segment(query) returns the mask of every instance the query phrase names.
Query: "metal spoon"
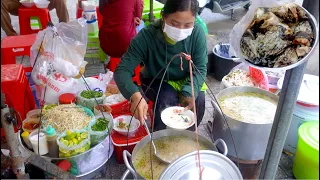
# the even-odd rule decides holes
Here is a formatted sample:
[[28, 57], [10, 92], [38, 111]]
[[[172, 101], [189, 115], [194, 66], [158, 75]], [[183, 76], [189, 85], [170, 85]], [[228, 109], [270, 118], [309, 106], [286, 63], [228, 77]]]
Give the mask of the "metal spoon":
[[151, 138], [151, 134], [145, 121], [144, 124], [144, 125], [147, 132], [149, 136], [154, 149], [154, 153], [157, 158], [162, 162], [167, 163], [165, 164], [170, 164], [171, 162], [164, 159], [160, 157], [157, 153], [156, 147], [152, 139]]

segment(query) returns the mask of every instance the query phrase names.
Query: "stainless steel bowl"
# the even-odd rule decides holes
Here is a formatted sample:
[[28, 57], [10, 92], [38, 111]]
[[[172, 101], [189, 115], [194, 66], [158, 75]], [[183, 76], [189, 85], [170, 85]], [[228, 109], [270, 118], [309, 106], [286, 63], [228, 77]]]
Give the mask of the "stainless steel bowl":
[[[85, 162], [94, 154], [98, 151], [101, 151], [101, 148], [107, 152], [104, 153], [108, 153], [108, 149], [109, 148], [109, 156], [107, 156], [103, 159], [99, 159], [100, 163], [99, 162], [96, 166], [85, 172], [81, 172], [79, 175], [75, 176], [82, 179], [88, 179], [93, 178], [96, 174], [102, 170], [104, 163], [105, 165], [110, 158], [114, 150], [113, 145], [111, 141], [111, 137], [107, 136], [104, 141], [101, 142], [87, 151], [78, 155], [66, 158], [53, 158], [46, 156], [40, 156], [42, 157], [48, 161], [54, 163], [65, 159], [71, 161], [73, 161], [77, 163], [77, 165], [81, 164], [81, 162]], [[20, 134], [22, 133], [19, 130], [17, 137], [18, 135], [18, 140], [21, 148], [24, 152], [25, 153], [34, 153], [26, 147], [22, 142]], [[109, 147], [107, 148], [103, 148], [105, 147]], [[109, 146], [110, 144], [110, 149]]]
[[241, 59], [243, 62], [251, 66], [265, 70], [273, 71], [275, 70], [279, 71], [280, 70], [286, 70], [291, 69], [300, 65], [308, 61], [308, 60], [315, 50], [319, 40], [319, 26], [317, 21], [312, 14], [311, 14], [303, 7], [299, 5], [298, 6], [304, 10], [309, 18], [309, 21], [311, 26], [313, 30], [313, 33], [314, 39], [312, 43], [312, 47], [309, 53], [305, 56], [299, 61], [291, 65], [283, 67], [275, 68], [264, 67], [255, 65], [242, 58]]

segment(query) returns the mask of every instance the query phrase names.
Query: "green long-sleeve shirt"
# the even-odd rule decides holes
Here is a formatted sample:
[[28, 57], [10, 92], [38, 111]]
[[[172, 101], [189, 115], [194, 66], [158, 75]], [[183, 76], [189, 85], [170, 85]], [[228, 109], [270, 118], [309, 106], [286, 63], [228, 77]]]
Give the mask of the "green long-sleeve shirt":
[[[121, 59], [121, 61], [115, 71], [114, 76], [115, 81], [120, 91], [125, 98], [129, 99], [134, 93], [139, 91], [138, 87], [133, 82], [131, 78], [134, 73], [134, 70], [142, 61], [145, 66], [142, 73], [144, 77], [154, 78], [159, 71], [168, 63], [173, 56], [182, 52], [191, 55], [193, 63], [194, 63], [204, 77], [206, 77], [207, 71], [207, 52], [205, 32], [201, 26], [196, 22], [192, 33], [188, 38], [173, 45], [167, 42], [164, 34], [162, 30], [162, 21], [158, 20], [141, 30], [132, 40], [126, 52]], [[183, 86], [181, 92], [184, 97], [191, 97], [191, 88], [189, 74], [189, 62], [183, 58], [183, 72], [180, 68], [180, 58], [176, 58], [170, 65], [167, 71], [165, 78], [166, 81], [176, 81], [188, 78], [186, 82]], [[193, 73], [193, 78], [195, 94], [195, 98], [196, 98], [204, 82], [200, 74], [194, 70]], [[156, 78], [161, 79], [164, 71]]]

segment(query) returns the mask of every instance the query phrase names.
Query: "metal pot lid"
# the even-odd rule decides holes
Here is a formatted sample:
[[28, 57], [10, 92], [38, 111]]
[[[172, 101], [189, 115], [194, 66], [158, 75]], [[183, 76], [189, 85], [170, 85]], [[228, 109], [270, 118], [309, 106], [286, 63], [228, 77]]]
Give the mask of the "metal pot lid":
[[[200, 150], [200, 163], [203, 168], [202, 176], [202, 180], [225, 179], [243, 179], [241, 174], [239, 170], [235, 164], [229, 159], [225, 156], [217, 152], [212, 151], [208, 150]], [[197, 160], [197, 150], [184, 156], [178, 159], [169, 165], [166, 170], [162, 173], [159, 179], [168, 180], [166, 179], [179, 180], [190, 180], [199, 179], [199, 168], [197, 165], [198, 161]]]

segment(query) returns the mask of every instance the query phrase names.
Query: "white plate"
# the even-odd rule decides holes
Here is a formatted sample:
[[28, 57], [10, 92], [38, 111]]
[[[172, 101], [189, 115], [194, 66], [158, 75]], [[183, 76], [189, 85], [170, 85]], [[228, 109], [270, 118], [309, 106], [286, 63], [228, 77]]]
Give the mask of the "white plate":
[[[161, 112], [161, 118], [163, 123], [168, 127], [173, 129], [184, 130], [189, 128], [195, 124], [194, 121], [194, 113], [190, 110], [185, 110], [185, 108], [184, 107], [176, 106], [172, 106], [174, 107], [169, 107], [165, 109]], [[189, 117], [189, 121], [185, 123], [183, 121], [182, 123], [182, 118], [180, 115]], [[176, 110], [181, 111], [181, 113], [177, 113], [173, 112]]]
[[114, 118], [113, 122], [114, 124], [113, 129], [118, 132], [118, 133], [123, 135], [126, 136], [130, 136], [134, 135], [134, 134], [138, 129], [140, 126], [140, 121], [136, 119], [133, 116], [130, 127], [129, 133], [128, 135], [128, 130], [124, 129], [121, 129], [117, 127], [119, 123], [120, 120], [123, 120], [121, 121], [127, 124], [129, 124], [132, 116], [128, 115], [123, 115], [121, 116], [116, 117], [118, 118]]

